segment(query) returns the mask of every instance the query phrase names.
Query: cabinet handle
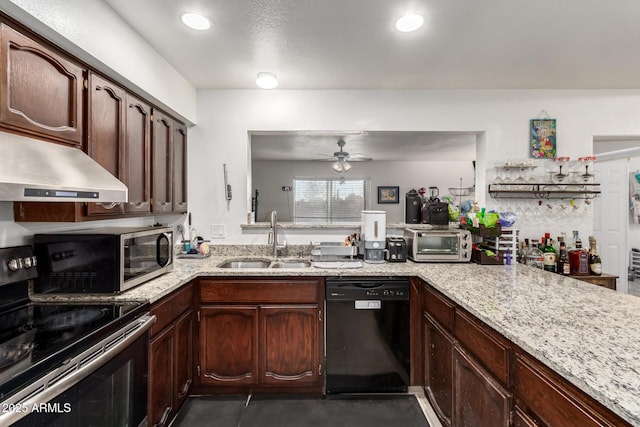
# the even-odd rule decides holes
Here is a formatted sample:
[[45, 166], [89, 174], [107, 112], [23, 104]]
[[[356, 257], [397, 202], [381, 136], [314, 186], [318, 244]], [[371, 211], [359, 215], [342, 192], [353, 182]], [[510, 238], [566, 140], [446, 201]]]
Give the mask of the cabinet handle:
[[168, 202], [162, 202], [161, 201], [160, 206], [165, 207], [171, 205], [171, 202], [167, 201]]
[[171, 411], [171, 407], [169, 406], [167, 407], [166, 407], [161, 418], [160, 422], [153, 425], [153, 427], [161, 427], [165, 426], [169, 418], [170, 413]]
[[178, 393], [178, 398], [181, 399], [185, 396], [192, 382], [192, 380], [187, 380], [184, 385], [181, 392]]
[[112, 209], [121, 204], [121, 202], [114, 202], [110, 203], [99, 203], [99, 205], [103, 207], [105, 209]]
[[144, 201], [142, 202], [140, 202], [132, 205], [134, 205], [134, 207], [140, 207], [144, 206], [148, 204], [148, 202]]

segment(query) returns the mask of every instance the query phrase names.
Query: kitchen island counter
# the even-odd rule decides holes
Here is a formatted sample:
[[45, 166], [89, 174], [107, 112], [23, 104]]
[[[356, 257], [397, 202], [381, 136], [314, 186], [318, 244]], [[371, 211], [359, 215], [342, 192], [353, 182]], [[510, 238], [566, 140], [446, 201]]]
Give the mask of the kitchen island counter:
[[239, 256], [213, 257], [202, 259], [176, 259], [173, 271], [119, 295], [107, 297], [93, 296], [46, 296], [46, 299], [101, 299], [157, 301], [197, 277], [234, 276], [414, 276], [419, 277], [539, 360], [631, 424], [640, 426], [640, 298], [523, 265], [497, 266], [466, 264], [387, 263], [379, 264], [366, 264], [361, 269], [320, 269], [316, 267], [288, 269], [255, 268], [241, 269], [217, 268], [220, 263]]

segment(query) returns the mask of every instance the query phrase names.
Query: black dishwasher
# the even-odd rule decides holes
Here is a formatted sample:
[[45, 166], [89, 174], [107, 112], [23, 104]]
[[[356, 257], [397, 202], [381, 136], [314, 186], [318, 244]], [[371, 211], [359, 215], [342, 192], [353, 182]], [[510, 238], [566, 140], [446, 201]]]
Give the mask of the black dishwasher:
[[325, 333], [326, 379], [326, 393], [377, 393], [406, 392], [409, 382], [410, 363], [409, 298], [409, 280], [405, 278], [375, 277], [353, 277], [347, 278], [329, 277], [326, 281], [326, 329]]

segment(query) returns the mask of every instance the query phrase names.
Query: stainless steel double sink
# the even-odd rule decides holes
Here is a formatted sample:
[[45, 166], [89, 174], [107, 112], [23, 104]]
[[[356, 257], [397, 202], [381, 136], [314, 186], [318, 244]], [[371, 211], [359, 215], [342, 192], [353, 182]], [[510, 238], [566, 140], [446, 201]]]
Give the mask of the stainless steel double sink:
[[280, 268], [307, 268], [311, 266], [311, 262], [304, 260], [279, 260], [257, 259], [240, 259], [236, 260], [229, 260], [222, 263], [217, 266], [218, 268], [241, 269], [251, 269]]

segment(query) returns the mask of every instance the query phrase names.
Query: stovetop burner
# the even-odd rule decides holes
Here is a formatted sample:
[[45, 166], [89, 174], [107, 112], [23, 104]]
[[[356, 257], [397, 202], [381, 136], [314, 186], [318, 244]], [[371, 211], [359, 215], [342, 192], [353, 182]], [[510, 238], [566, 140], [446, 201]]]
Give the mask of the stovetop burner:
[[[91, 345], [131, 320], [148, 311], [148, 304], [140, 302], [78, 303], [61, 304], [37, 303], [31, 302], [0, 314], [0, 400], [15, 387], [28, 382], [32, 375], [38, 375], [63, 361], [67, 357]], [[11, 365], [19, 363], [24, 368], [18, 371]], [[26, 323], [17, 324], [15, 319], [26, 318]], [[20, 362], [29, 355], [29, 363]]]
[[86, 349], [148, 311], [148, 303], [138, 302], [116, 302], [112, 301], [73, 303], [38, 303], [28, 301], [28, 284], [37, 274], [35, 268], [26, 267], [27, 263], [21, 260], [32, 258], [32, 250], [30, 246], [9, 248], [0, 248], [0, 265], [9, 265], [9, 260], [18, 260], [10, 265], [22, 266], [16, 270], [0, 268], [0, 401], [53, 368], [59, 366], [66, 359]]
[[83, 307], [78, 309], [51, 314], [37, 320], [36, 327], [41, 330], [54, 331], [69, 329], [82, 326], [86, 324], [97, 320], [104, 316], [106, 312], [104, 308], [89, 308]]

